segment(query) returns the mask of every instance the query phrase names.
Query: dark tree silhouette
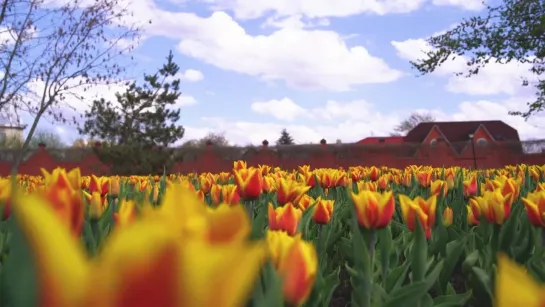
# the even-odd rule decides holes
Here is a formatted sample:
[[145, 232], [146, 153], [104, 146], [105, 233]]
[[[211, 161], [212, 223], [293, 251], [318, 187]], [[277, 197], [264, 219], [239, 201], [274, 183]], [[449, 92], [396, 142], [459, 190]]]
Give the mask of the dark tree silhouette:
[[276, 142], [277, 145], [292, 145], [294, 144], [294, 140], [292, 136], [288, 133], [286, 129], [284, 129], [281, 131], [281, 135], [280, 137]]
[[[85, 123], [79, 129], [80, 134], [106, 141], [111, 145], [100, 149], [100, 157], [113, 165], [117, 173], [135, 172], [146, 173], [154, 172], [163, 167], [169, 161], [171, 150], [164, 148], [160, 153], [154, 149], [166, 147], [182, 138], [185, 130], [182, 126], [177, 124], [180, 117], [180, 109], [175, 106], [181, 94], [179, 89], [180, 79], [172, 80], [179, 70], [179, 66], [174, 63], [171, 51], [164, 66], [152, 75], [144, 75], [144, 84], [140, 86], [134, 81], [123, 94], [116, 93], [117, 101], [113, 102], [102, 99], [94, 101], [90, 110], [85, 113]], [[136, 164], [140, 169], [134, 169]]]

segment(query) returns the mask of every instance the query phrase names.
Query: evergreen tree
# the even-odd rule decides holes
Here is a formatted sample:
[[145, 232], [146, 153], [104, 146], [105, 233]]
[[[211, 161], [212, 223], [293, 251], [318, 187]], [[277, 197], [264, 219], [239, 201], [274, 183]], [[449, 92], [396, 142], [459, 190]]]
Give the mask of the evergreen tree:
[[281, 130], [281, 134], [280, 138], [277, 140], [276, 144], [279, 145], [292, 145], [294, 144], [294, 140], [292, 136], [288, 133], [286, 129]]
[[113, 172], [121, 174], [148, 174], [158, 172], [171, 163], [172, 150], [163, 149], [159, 151], [151, 149], [166, 147], [182, 138], [185, 130], [177, 122], [180, 118], [180, 109], [174, 109], [175, 105], [181, 94], [179, 87], [180, 79], [174, 79], [179, 70], [179, 66], [173, 62], [173, 52], [169, 52], [166, 63], [153, 75], [144, 74], [144, 85], [138, 85], [134, 81], [123, 94], [116, 93], [116, 103], [102, 99], [93, 101], [92, 108], [84, 114], [85, 121], [83, 126], [78, 129], [81, 134], [106, 141], [111, 145], [101, 148], [98, 153], [103, 162], [111, 165]]

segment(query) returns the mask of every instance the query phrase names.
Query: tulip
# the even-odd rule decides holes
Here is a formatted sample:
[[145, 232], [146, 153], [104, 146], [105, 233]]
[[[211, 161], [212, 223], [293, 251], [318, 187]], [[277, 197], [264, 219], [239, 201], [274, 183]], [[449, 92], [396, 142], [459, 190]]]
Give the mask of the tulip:
[[504, 254], [498, 254], [498, 266], [495, 281], [495, 307], [502, 307], [522, 306], [527, 307], [540, 307], [545, 305], [545, 288], [541, 285], [526, 272], [526, 269], [510, 259]]
[[74, 190], [78, 190], [81, 189], [81, 173], [79, 168], [72, 169], [68, 172], [64, 169], [59, 167], [55, 169], [50, 173], [41, 167], [41, 171], [44, 177], [45, 184], [46, 186], [55, 185], [61, 188], [65, 188], [70, 187]]
[[307, 194], [304, 194], [299, 200], [297, 203], [297, 207], [304, 211], [305, 210], [310, 207], [310, 206], [316, 202], [316, 200]]
[[85, 216], [85, 209], [81, 191], [72, 189], [71, 185], [66, 185], [66, 174], [60, 173], [57, 181], [49, 186], [41, 193], [44, 198], [48, 200], [47, 204], [52, 206], [57, 215], [65, 226], [70, 229], [75, 237], [79, 237], [83, 228]]
[[359, 225], [368, 229], [380, 229], [386, 227], [390, 222], [395, 211], [395, 200], [391, 191], [382, 193], [365, 190], [359, 190], [361, 191], [357, 194], [352, 191], [350, 194], [355, 208]]
[[100, 177], [99, 179], [96, 175], [91, 175], [91, 178], [89, 188], [89, 192], [91, 193], [96, 192], [100, 193], [101, 196], [103, 196], [109, 192], [109, 188], [110, 184], [109, 182], [109, 178], [105, 177]]
[[[50, 207], [41, 199], [28, 196], [19, 198], [15, 203], [16, 218], [29, 245], [30, 251], [34, 255], [40, 306], [50, 307], [133, 306], [240, 306], [245, 304], [254, 286], [267, 252], [266, 245], [237, 242], [231, 244], [214, 245], [195, 239], [181, 236], [159, 220], [141, 220], [117, 231], [113, 232], [96, 261], [88, 261], [77, 239], [71, 236]], [[229, 283], [221, 282], [226, 276], [232, 276]], [[208, 295], [211, 288], [214, 288], [214, 295]]]
[[380, 177], [379, 178], [377, 181], [377, 185], [380, 190], [386, 190], [389, 186], [389, 180], [387, 176], [384, 175]]
[[100, 193], [95, 191], [90, 194], [86, 192], [83, 192], [87, 199], [89, 207], [89, 212], [90, 218], [95, 220], [100, 218], [106, 209], [107, 204], [105, 197], [101, 197]]
[[237, 171], [244, 169], [247, 169], [247, 165], [246, 161], [238, 160], [233, 162], [233, 169]]
[[[478, 206], [479, 205], [468, 205], [467, 207], [466, 205], [467, 211], [467, 223], [471, 225], [477, 225], [481, 222], [479, 220], [480, 214], [480, 210]], [[474, 201], [475, 203], [476, 201], [472, 199], [471, 199], [470, 198], [470, 203]]]
[[521, 199], [523, 203], [524, 203], [529, 220], [534, 226], [545, 228], [545, 191], [538, 191], [540, 192], [528, 193], [527, 197]]
[[485, 217], [488, 222], [501, 225], [509, 218], [512, 204], [511, 199], [512, 199], [510, 194], [504, 196], [499, 188], [494, 191], [486, 191], [482, 196], [473, 198], [474, 200], [470, 202], [471, 207], [475, 216], [481, 214]]
[[120, 190], [120, 178], [117, 176], [110, 179], [110, 181], [109, 195], [113, 196], [111, 197], [115, 197], [119, 196]]
[[275, 192], [276, 190], [276, 186], [275, 179], [272, 177], [266, 176], [268, 177], [263, 177], [263, 192], [268, 193]]
[[477, 181], [477, 177], [476, 175], [472, 175], [470, 179], [462, 182], [463, 185], [464, 195], [465, 196], [467, 197], [476, 195], [478, 191]]
[[3, 208], [1, 207], [0, 206], [0, 210], [4, 210], [2, 212], [2, 220], [6, 220], [11, 214], [11, 210], [10, 199], [12, 192], [12, 183], [10, 180], [6, 179], [0, 179], [0, 204], [4, 204]]
[[226, 204], [233, 205], [239, 204], [240, 202], [240, 197], [237, 186], [232, 184], [230, 184], [222, 186], [222, 192], [221, 190], [222, 196], [222, 202]]
[[222, 186], [218, 184], [213, 184], [210, 189], [210, 197], [213, 205], [217, 205], [221, 203], [222, 199], [221, 200]]
[[316, 203], [312, 217], [316, 224], [327, 224], [330, 220], [331, 219], [334, 207], [334, 200], [324, 200], [320, 198], [319, 198]]
[[431, 182], [430, 189], [432, 195], [436, 195], [439, 196], [444, 197], [447, 195], [448, 191], [448, 187], [446, 182], [441, 180], [435, 180]]
[[307, 186], [298, 182], [294, 180], [289, 180], [284, 178], [280, 178], [277, 185], [278, 189], [277, 200], [279, 205], [283, 205], [289, 203], [297, 203], [302, 196], [310, 190], [310, 186]]
[[227, 243], [233, 241], [240, 241], [240, 238], [244, 238], [251, 228], [251, 224], [247, 216], [243, 214], [242, 205], [230, 205], [232, 209], [224, 208], [229, 206], [225, 204], [220, 204], [215, 211], [208, 206], [192, 191], [182, 184], [174, 184], [165, 192], [162, 203], [156, 210], [149, 210], [141, 212], [144, 218], [153, 219], [157, 219], [168, 225], [177, 232], [200, 238], [205, 241], [213, 243]]
[[443, 222], [443, 224], [447, 227], [452, 225], [453, 223], [453, 212], [451, 208], [447, 206], [443, 212], [442, 218]]
[[205, 195], [209, 193], [213, 184], [215, 183], [215, 180], [211, 174], [207, 174], [205, 175], [201, 175], [199, 178], [200, 183], [199, 188]]
[[302, 217], [302, 210], [295, 208], [293, 204], [291, 203], [286, 204], [285, 206], [274, 209], [272, 203], [269, 203], [268, 208], [269, 230], [278, 230], [285, 231], [292, 236], [296, 234], [298, 225]]
[[314, 245], [312, 243], [303, 241], [301, 238], [295, 238], [293, 243], [287, 251], [278, 268], [279, 275], [283, 282], [283, 288], [284, 300], [294, 306], [300, 306], [308, 299], [314, 284], [316, 277], [318, 265], [318, 259]]
[[431, 237], [431, 231], [435, 223], [435, 219], [437, 200], [436, 196], [432, 196], [426, 200], [419, 196], [411, 200], [408, 196], [400, 194], [399, 199], [403, 218], [410, 231], [415, 231], [415, 220], [418, 219], [428, 239]]
[[257, 199], [261, 195], [263, 188], [263, 178], [260, 171], [258, 169], [252, 168], [248, 169], [246, 168], [238, 170], [233, 169], [235, 181], [237, 185], [240, 197], [245, 200], [253, 200]]
[[286, 233], [274, 231], [267, 231], [267, 237], [271, 258], [283, 283], [283, 292], [285, 301], [294, 306], [299, 306], [307, 300], [314, 284], [318, 267], [318, 259], [314, 245], [312, 243], [303, 241], [300, 236], [290, 237]]
[[133, 222], [136, 218], [136, 206], [134, 202], [130, 200], [122, 200], [119, 205], [119, 207], [118, 212], [114, 213], [113, 216], [114, 221], [116, 227], [124, 227], [128, 225]]
[[416, 175], [416, 177], [421, 187], [429, 187], [431, 184], [433, 177], [433, 173], [430, 171], [421, 171], [423, 172], [418, 172]]
[[372, 181], [377, 181], [380, 175], [380, 171], [377, 167], [373, 166], [369, 169], [369, 171], [366, 177], [367, 177]]

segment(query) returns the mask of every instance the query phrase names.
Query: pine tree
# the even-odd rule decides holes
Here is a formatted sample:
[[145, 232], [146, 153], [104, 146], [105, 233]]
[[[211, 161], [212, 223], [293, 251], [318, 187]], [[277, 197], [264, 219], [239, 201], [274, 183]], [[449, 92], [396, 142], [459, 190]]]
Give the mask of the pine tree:
[[279, 145], [292, 145], [294, 144], [294, 140], [292, 136], [288, 133], [286, 129], [281, 130], [281, 134], [280, 138], [277, 140], [276, 144]]
[[123, 94], [116, 93], [116, 103], [102, 99], [93, 101], [92, 108], [84, 114], [85, 121], [83, 126], [78, 129], [81, 134], [108, 142], [111, 146], [100, 148], [99, 158], [113, 167], [112, 171], [121, 174], [135, 173], [146, 174], [157, 172], [171, 162], [172, 151], [165, 149], [159, 151], [151, 149], [159, 147], [166, 147], [180, 139], [184, 136], [185, 129], [177, 123], [180, 118], [180, 108], [176, 109], [175, 105], [181, 94], [179, 87], [180, 79], [174, 79], [179, 70], [179, 66], [173, 62], [173, 53], [170, 52], [164, 65], [153, 75], [144, 74], [144, 85], [139, 85], [134, 81]]

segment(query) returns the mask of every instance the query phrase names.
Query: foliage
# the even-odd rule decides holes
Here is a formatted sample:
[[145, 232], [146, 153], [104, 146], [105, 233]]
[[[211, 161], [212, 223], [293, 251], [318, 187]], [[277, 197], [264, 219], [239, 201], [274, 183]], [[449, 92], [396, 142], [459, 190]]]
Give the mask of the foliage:
[[224, 134], [225, 133], [219, 133], [209, 132], [207, 135], [200, 139], [196, 139], [190, 140], [186, 142], [181, 146], [184, 147], [197, 147], [201, 148], [206, 146], [208, 142], [214, 146], [220, 147], [224, 147], [229, 146], [229, 142], [226, 138]]
[[[530, 71], [539, 80], [534, 84], [536, 91], [536, 100], [528, 103], [528, 110], [524, 112], [515, 110], [510, 113], [527, 119], [533, 115], [545, 110], [545, 80], [540, 78], [545, 70], [545, 7], [542, 0], [502, 0], [498, 6], [487, 6], [487, 13], [482, 16], [477, 16], [464, 20], [454, 28], [430, 38], [428, 42], [433, 49], [424, 58], [412, 63], [417, 70], [424, 74], [432, 73], [447, 61], [460, 56], [467, 56], [467, 71], [456, 73], [469, 77], [478, 74], [481, 69], [490, 63], [502, 63], [519, 62], [531, 65]], [[521, 84], [525, 86], [530, 85], [530, 81], [523, 79]]]
[[[85, 294], [102, 295], [101, 299], [114, 301], [127, 292], [134, 300], [142, 280], [161, 280], [146, 284], [146, 298], [151, 292], [164, 302], [173, 298], [165, 289], [183, 278], [190, 280], [191, 272], [202, 273], [180, 265], [179, 270], [164, 269], [174, 257], [163, 257], [167, 252], [182, 250], [169, 242], [198, 242], [197, 248], [186, 253], [183, 264], [205, 263], [201, 269], [211, 268], [192, 289], [208, 293], [210, 283], [224, 288], [217, 292], [231, 294], [239, 288], [224, 283], [225, 276], [216, 274], [225, 261], [248, 261], [250, 253], [232, 256], [198, 254], [210, 246], [220, 247], [214, 251], [227, 251], [226, 246], [243, 251], [248, 240], [261, 241], [272, 261], [262, 261], [260, 274], [239, 276], [233, 274], [231, 283], [248, 280], [253, 291], [247, 298], [247, 307], [283, 306], [283, 300], [299, 295], [305, 306], [415, 307], [478, 306], [509, 306], [497, 303], [498, 295], [511, 295], [513, 305], [521, 298], [539, 299], [542, 289], [528, 285], [523, 277], [526, 272], [542, 283], [545, 279], [542, 208], [537, 205], [545, 200], [545, 172], [542, 166], [519, 165], [496, 169], [473, 171], [457, 167], [437, 168], [414, 166], [403, 170], [384, 167], [354, 167], [348, 170], [299, 168], [297, 179], [289, 172], [268, 172], [269, 166], [242, 168], [243, 161], [236, 161], [234, 173], [190, 175], [80, 178], [78, 172], [47, 177], [53, 181], [44, 186], [44, 178], [24, 178], [18, 184], [29, 191], [53, 197], [45, 198], [17, 198], [15, 212], [35, 210], [34, 214], [17, 214], [15, 219], [8, 213], [0, 223], [0, 280], [1, 306], [35, 306], [44, 282], [53, 282], [67, 298]], [[498, 254], [524, 266], [515, 275], [504, 276], [518, 291], [500, 294], [496, 285], [501, 265]], [[108, 283], [106, 292], [90, 281], [102, 274], [126, 280], [124, 284]], [[262, 182], [277, 182], [280, 178], [286, 193], [267, 191]], [[58, 196], [69, 192], [75, 195], [96, 195], [84, 202]], [[65, 259], [70, 260], [79, 271], [66, 270]], [[59, 291], [49, 293], [52, 299], [62, 300]], [[151, 249], [149, 253], [135, 253], [143, 246]], [[78, 283], [68, 287], [58, 286], [67, 281]], [[107, 240], [112, 233], [116, 233], [117, 240]], [[95, 262], [97, 256], [111, 261]], [[141, 270], [143, 264], [156, 270]], [[186, 206], [179, 206], [181, 199]]]
[[[38, 148], [41, 143], [45, 144], [48, 148], [62, 148], [66, 147], [66, 145], [58, 134], [52, 132], [46, 131], [41, 130], [36, 132], [31, 139], [28, 146], [30, 148]], [[19, 138], [15, 137], [9, 137], [0, 141], [0, 148], [20, 149], [23, 145], [23, 140]]]
[[406, 134], [420, 123], [425, 122], [434, 122], [435, 118], [432, 114], [422, 113], [413, 112], [409, 117], [405, 119], [398, 125], [394, 128], [394, 132], [391, 133], [391, 136], [400, 136]]
[[157, 147], [166, 147], [182, 138], [185, 131], [183, 127], [177, 124], [180, 118], [180, 109], [175, 109], [177, 101], [181, 95], [179, 88], [180, 80], [174, 79], [179, 70], [179, 66], [173, 62], [173, 53], [170, 52], [164, 65], [153, 75], [144, 74], [144, 84], [139, 86], [136, 81], [131, 84], [123, 94], [116, 93], [117, 102], [107, 101], [103, 98], [94, 101], [90, 110], [85, 112], [85, 121], [82, 127], [77, 128], [81, 134], [107, 141], [114, 146], [103, 147], [97, 152], [102, 161], [129, 172], [134, 165], [139, 165], [139, 172], [154, 172], [164, 167], [168, 162], [171, 154], [166, 149], [160, 154], [150, 149]]
[[[82, 0], [64, 1], [22, 0], [5, 0], [0, 5], [0, 31], [3, 37], [9, 37], [0, 41], [0, 69], [3, 73], [0, 80], [0, 117], [16, 121], [20, 112], [30, 113], [34, 118], [22, 147], [22, 151], [29, 146], [40, 120], [45, 116], [57, 122], [66, 123], [69, 109], [73, 109], [74, 100], [83, 99], [81, 93], [91, 86], [116, 82], [124, 70], [117, 58], [132, 49], [132, 43], [137, 37], [141, 30], [126, 22], [126, 18], [130, 13], [122, 0], [106, 0], [86, 1]], [[19, 155], [13, 166], [13, 172], [17, 169], [23, 155]], [[120, 44], [125, 42], [130, 42], [128, 48]]]
[[66, 145], [60, 136], [56, 133], [45, 131], [41, 130], [43, 131], [37, 131], [32, 138], [29, 144], [30, 149], [31, 148], [36, 148], [42, 143], [46, 145], [47, 147], [52, 148], [62, 148], [66, 147]]
[[276, 141], [276, 145], [292, 145], [294, 144], [294, 140], [292, 136], [288, 133], [286, 129], [281, 130], [281, 134], [280, 138]]

